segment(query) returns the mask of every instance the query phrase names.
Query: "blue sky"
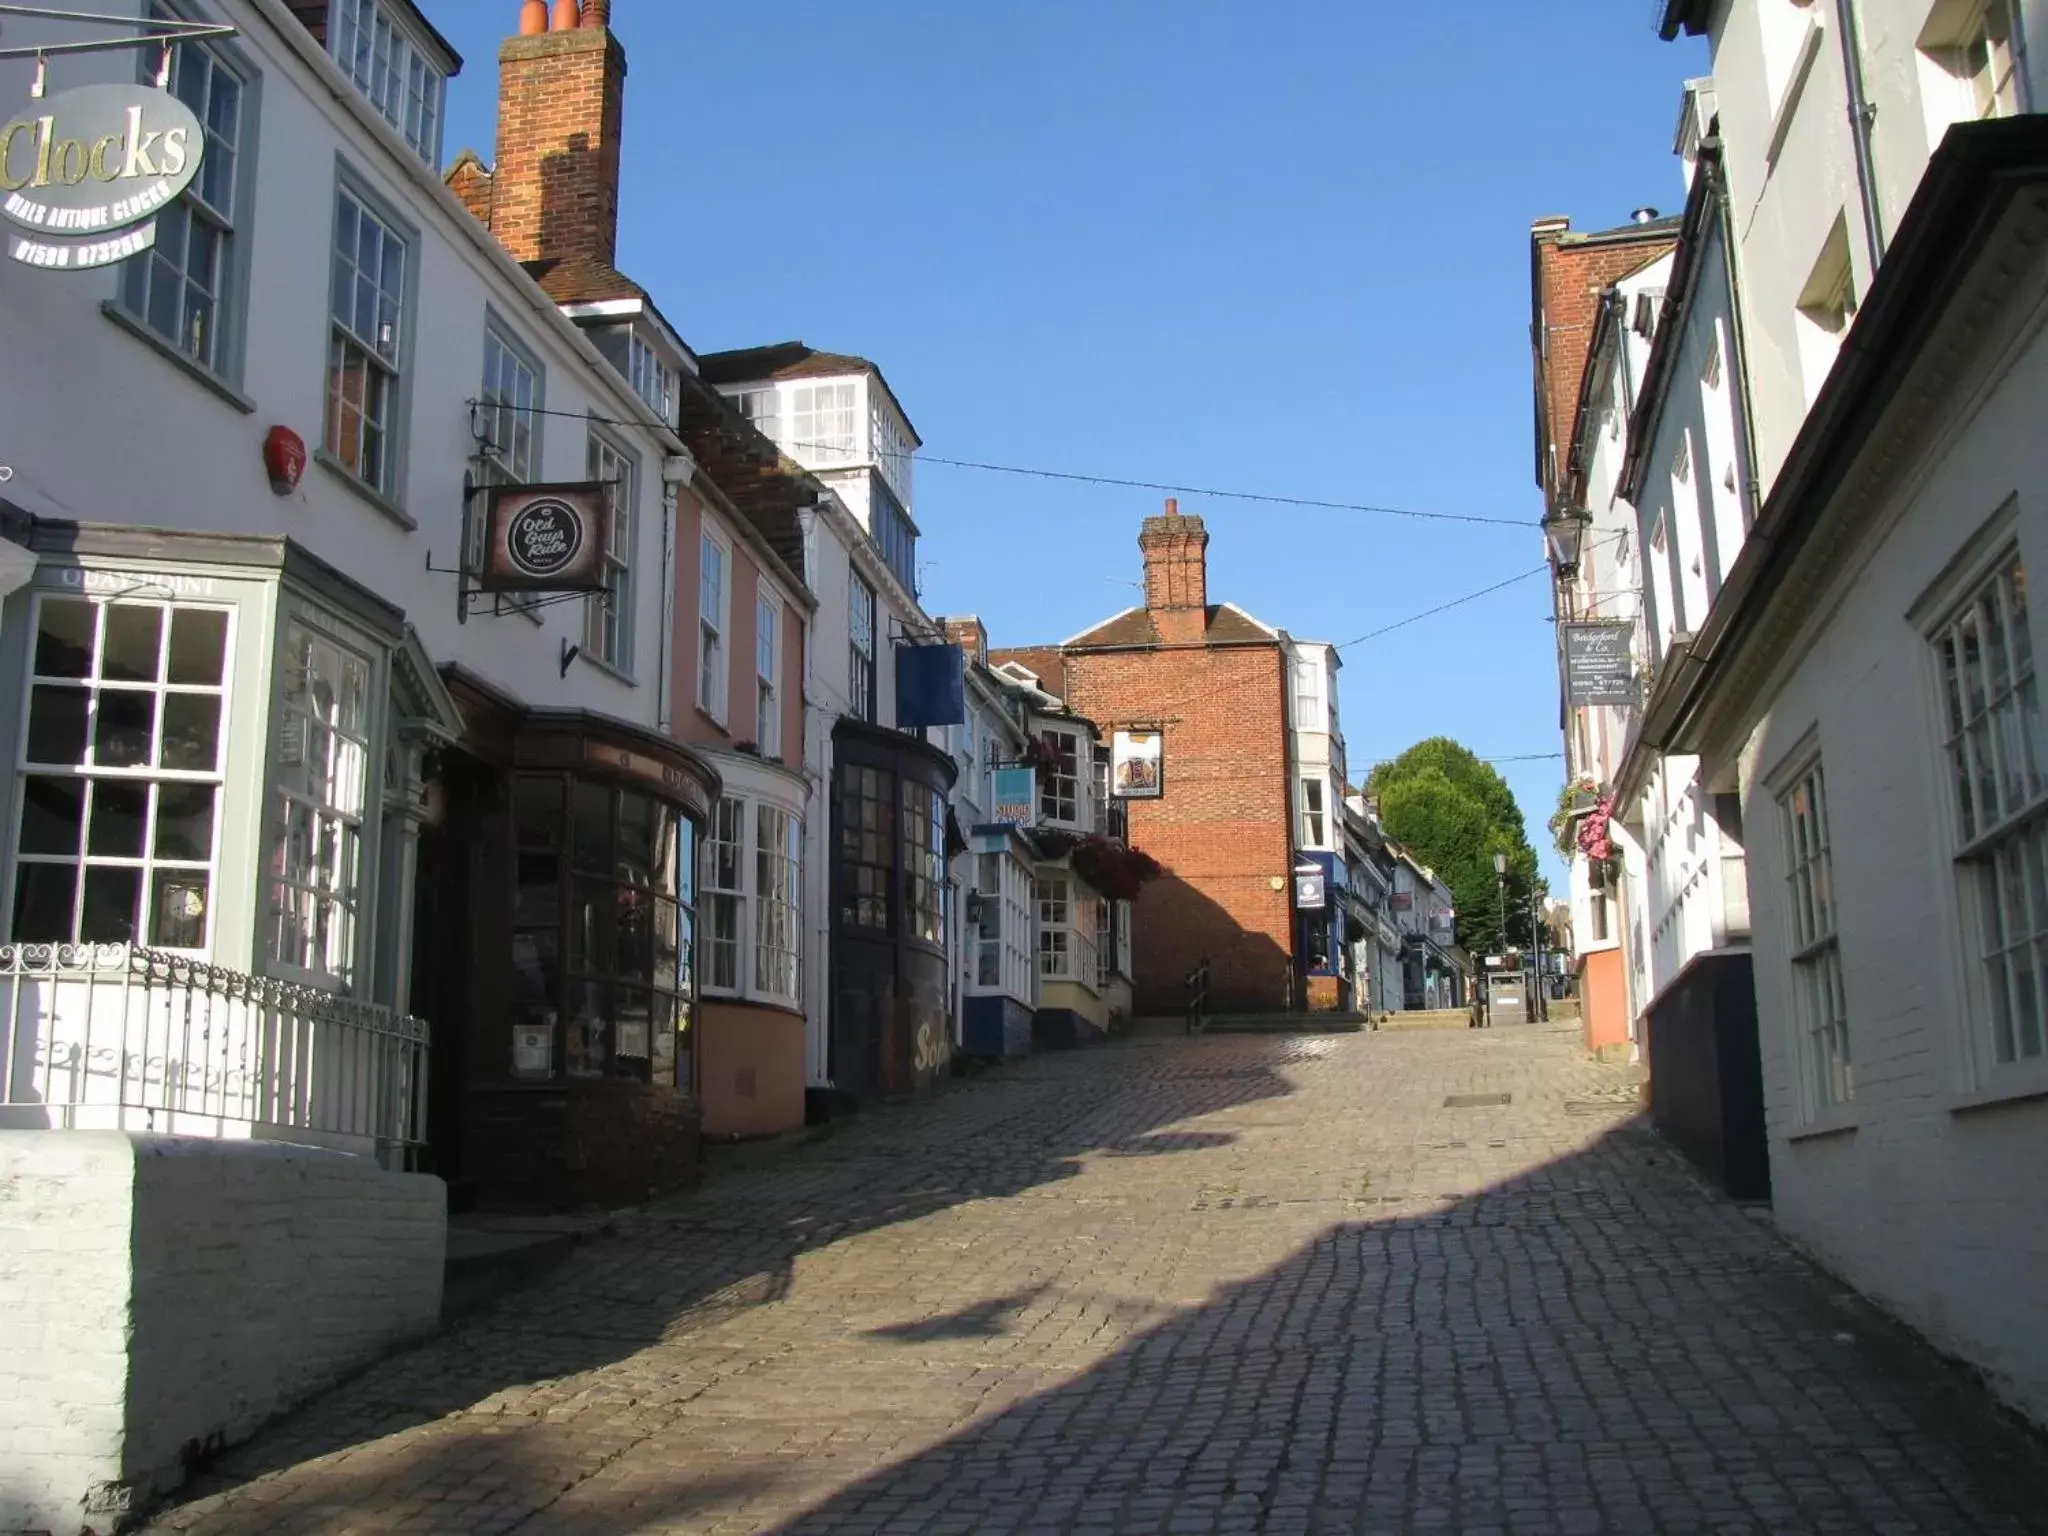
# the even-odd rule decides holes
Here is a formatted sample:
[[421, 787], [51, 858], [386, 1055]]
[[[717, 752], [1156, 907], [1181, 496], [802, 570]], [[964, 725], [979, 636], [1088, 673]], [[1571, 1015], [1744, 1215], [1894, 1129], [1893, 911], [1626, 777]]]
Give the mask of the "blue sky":
[[[1647, 0], [1396, 5], [1380, 0], [753, 0], [613, 0], [613, 27], [629, 51], [620, 261], [700, 351], [796, 338], [878, 361], [933, 455], [1180, 484], [1529, 520], [1526, 530], [1180, 497], [1210, 527], [1209, 593], [1301, 636], [1343, 641], [1540, 564], [1533, 464], [1527, 230], [1535, 216], [1566, 213], [1578, 229], [1619, 225], [1640, 205], [1677, 210], [1683, 187], [1670, 147], [1682, 80], [1707, 68], [1702, 44], [1659, 42]], [[916, 470], [924, 591], [931, 612], [979, 612], [997, 645], [1060, 639], [1138, 600], [1137, 526], [1158, 495], [923, 464]], [[1440, 732], [1491, 758], [1558, 752], [1556, 673], [1545, 582], [1536, 579], [1346, 651], [1340, 698], [1353, 772]], [[467, 62], [451, 89], [447, 146], [493, 154], [497, 45], [516, 23], [516, 0], [438, 0], [427, 8]], [[1542, 831], [1562, 770], [1553, 759], [1501, 763], [1556, 884], [1561, 871]]]

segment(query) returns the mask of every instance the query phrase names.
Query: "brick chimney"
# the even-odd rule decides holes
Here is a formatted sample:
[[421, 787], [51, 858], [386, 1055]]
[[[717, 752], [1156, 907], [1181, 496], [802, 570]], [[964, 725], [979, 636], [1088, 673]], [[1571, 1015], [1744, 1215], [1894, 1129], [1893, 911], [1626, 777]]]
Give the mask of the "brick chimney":
[[960, 645], [969, 663], [986, 663], [988, 648], [988, 637], [984, 624], [975, 616], [970, 615], [956, 618], [943, 618], [938, 621], [949, 643]]
[[1201, 517], [1180, 515], [1175, 498], [1168, 498], [1163, 515], [1145, 518], [1138, 541], [1144, 559], [1146, 607], [1162, 640], [1171, 643], [1200, 643], [1206, 634], [1206, 550], [1209, 539]]
[[[620, 146], [626, 62], [623, 49], [608, 28], [609, 0], [557, 0], [545, 10], [546, 30], [534, 30], [543, 10], [529, 0], [520, 13], [521, 32], [501, 44], [496, 160], [489, 177], [489, 225], [503, 246], [519, 261], [549, 258], [613, 266], [616, 254]], [[477, 202], [458, 187], [474, 211]]]

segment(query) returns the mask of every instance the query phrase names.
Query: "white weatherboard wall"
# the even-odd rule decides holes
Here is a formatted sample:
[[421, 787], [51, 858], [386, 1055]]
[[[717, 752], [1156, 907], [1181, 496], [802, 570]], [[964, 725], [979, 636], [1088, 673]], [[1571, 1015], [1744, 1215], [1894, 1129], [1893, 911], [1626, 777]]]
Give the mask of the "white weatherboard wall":
[[367, 1159], [301, 1146], [105, 1132], [0, 1132], [0, 1314], [8, 1319], [0, 1354], [0, 1528], [74, 1536], [88, 1526], [106, 1532], [120, 1515], [177, 1487], [189, 1457], [230, 1443], [389, 1349], [433, 1332], [438, 1320], [445, 1247], [445, 1194], [430, 1176], [387, 1173]]

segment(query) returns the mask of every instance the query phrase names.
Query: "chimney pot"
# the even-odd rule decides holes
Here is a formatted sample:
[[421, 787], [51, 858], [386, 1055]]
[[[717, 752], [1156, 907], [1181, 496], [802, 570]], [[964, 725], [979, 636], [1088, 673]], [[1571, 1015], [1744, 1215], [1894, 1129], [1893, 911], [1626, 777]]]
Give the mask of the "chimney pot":
[[546, 0], [524, 0], [519, 18], [519, 36], [530, 36], [545, 33], [548, 29], [548, 9]]
[[586, 28], [607, 29], [609, 20], [610, 0], [583, 0], [583, 13], [582, 26]]
[[1167, 517], [1178, 516], [1177, 503], [1177, 498], [1167, 497], [1164, 504], [1164, 512]]
[[578, 0], [554, 0], [550, 31], [567, 31], [576, 29], [582, 24]]

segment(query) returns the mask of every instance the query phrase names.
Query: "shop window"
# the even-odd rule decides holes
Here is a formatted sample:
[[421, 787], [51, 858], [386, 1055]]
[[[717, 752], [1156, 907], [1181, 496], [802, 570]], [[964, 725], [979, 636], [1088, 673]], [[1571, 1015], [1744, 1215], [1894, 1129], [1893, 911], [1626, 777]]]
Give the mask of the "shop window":
[[1001, 877], [1003, 858], [1000, 854], [980, 854], [977, 859], [976, 946], [976, 985], [999, 990], [1003, 984], [1003, 943], [1004, 913]]
[[280, 694], [276, 714], [276, 762], [269, 831], [264, 955], [274, 969], [345, 988], [353, 978], [357, 919], [361, 895], [363, 820], [368, 801], [371, 662], [303, 621], [289, 620], [277, 669]]
[[11, 937], [28, 942], [129, 942], [197, 953], [210, 948], [230, 624], [226, 609], [141, 602], [105, 602], [51, 595], [38, 600], [28, 719], [20, 750], [21, 804]]
[[799, 818], [777, 807], [761, 804], [756, 807], [755, 986], [760, 994], [795, 1004], [800, 998], [800, 949], [802, 824]]
[[694, 828], [675, 808], [648, 795], [557, 775], [535, 775], [515, 780], [514, 807], [517, 872], [512, 972], [515, 1007], [510, 1075], [522, 1079], [618, 1079], [686, 1087], [691, 1086], [694, 906]]
[[1042, 979], [1082, 982], [1091, 987], [1097, 986], [1097, 909], [1100, 899], [1086, 886], [1062, 870], [1038, 876], [1035, 882], [1039, 940], [1039, 972]]
[[714, 810], [704, 849], [705, 985], [710, 991], [737, 991], [740, 985], [741, 927], [745, 898], [743, 881], [745, 808], [741, 801], [730, 796], [721, 798]]
[[885, 931], [890, 927], [891, 872], [893, 867], [894, 807], [889, 774], [871, 767], [848, 765], [841, 772], [841, 920], [846, 926]]
[[907, 779], [902, 782], [902, 867], [905, 883], [905, 914], [908, 934], [933, 945], [944, 945], [945, 829], [946, 799], [928, 786]]

